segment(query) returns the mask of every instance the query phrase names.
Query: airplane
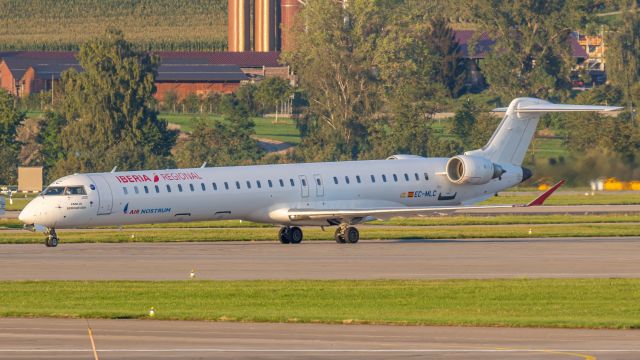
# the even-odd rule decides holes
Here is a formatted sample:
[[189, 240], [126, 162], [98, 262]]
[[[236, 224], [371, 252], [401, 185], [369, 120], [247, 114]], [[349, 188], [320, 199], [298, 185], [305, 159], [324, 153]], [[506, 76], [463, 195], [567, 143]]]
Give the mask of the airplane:
[[505, 108], [498, 108], [493, 112], [505, 112], [501, 122], [485, 146], [450, 158], [429, 158], [413, 155], [394, 155], [385, 160], [331, 162], [137, 171], [99, 173], [75, 174], [56, 180], [22, 210], [18, 217], [28, 230], [45, 232], [45, 246], [56, 247], [59, 239], [55, 229], [211, 220], [234, 219], [281, 225], [277, 239], [282, 243], [300, 243], [303, 238], [302, 226], [336, 226], [335, 239], [337, 243], [357, 243], [360, 236], [356, 225], [377, 219], [387, 219], [398, 216], [416, 216], [452, 212], [467, 209], [511, 208], [541, 205], [548, 196], [560, 186], [560, 182], [529, 204], [477, 206], [472, 205], [529, 179], [533, 173], [521, 165], [541, 115], [552, 112], [606, 112], [620, 110], [621, 107], [556, 104], [534, 98], [516, 98]]

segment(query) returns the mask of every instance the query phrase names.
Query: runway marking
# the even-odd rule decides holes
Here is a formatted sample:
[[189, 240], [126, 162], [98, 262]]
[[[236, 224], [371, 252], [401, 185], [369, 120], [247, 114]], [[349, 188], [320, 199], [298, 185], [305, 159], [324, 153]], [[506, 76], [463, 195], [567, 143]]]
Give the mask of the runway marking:
[[[182, 349], [100, 349], [99, 352], [158, 352], [162, 353], [199, 352], [240, 353], [244, 352], [253, 353], [305, 353], [309, 352], [326, 353], [547, 353], [569, 355], [582, 358], [586, 360], [595, 360], [595, 357], [588, 355], [580, 354], [580, 352], [611, 353], [640, 353], [640, 349], [630, 349], [626, 350], [622, 349], [559, 349], [555, 350], [543, 349], [394, 349], [285, 349], [231, 349], [211, 348], [193, 349], [186, 348]], [[54, 352], [91, 352], [91, 349], [0, 349], [0, 353]]]

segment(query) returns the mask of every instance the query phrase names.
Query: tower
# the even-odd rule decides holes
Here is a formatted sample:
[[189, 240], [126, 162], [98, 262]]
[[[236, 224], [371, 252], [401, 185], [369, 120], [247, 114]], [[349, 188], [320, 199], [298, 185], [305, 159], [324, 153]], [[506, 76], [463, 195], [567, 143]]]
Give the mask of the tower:
[[250, 50], [250, 0], [228, 0], [228, 50], [232, 52], [241, 52]]

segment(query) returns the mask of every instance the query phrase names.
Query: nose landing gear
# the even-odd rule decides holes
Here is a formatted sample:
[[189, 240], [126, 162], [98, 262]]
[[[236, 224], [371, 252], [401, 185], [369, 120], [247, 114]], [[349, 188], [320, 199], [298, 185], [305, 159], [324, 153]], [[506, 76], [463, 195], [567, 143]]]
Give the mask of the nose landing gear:
[[46, 247], [56, 247], [58, 244], [58, 240], [59, 240], [55, 231], [55, 229], [50, 229], [45, 232], [46, 237], [44, 242]]

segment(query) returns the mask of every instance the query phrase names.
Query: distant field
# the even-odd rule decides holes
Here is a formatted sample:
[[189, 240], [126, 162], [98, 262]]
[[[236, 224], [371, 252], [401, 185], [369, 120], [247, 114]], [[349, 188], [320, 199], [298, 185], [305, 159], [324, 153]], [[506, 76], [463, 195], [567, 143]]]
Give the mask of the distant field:
[[387, 280], [369, 281], [197, 281], [52, 281], [0, 282], [0, 317], [69, 317], [78, 318], [147, 319], [149, 308], [154, 307], [157, 319], [228, 321], [367, 324], [492, 326], [515, 327], [628, 328], [640, 328], [640, 279], [512, 279], [508, 280], [452, 280], [430, 281]]
[[[274, 118], [252, 117], [255, 124], [256, 137], [261, 138], [265, 138], [295, 144], [300, 143], [300, 134], [298, 129], [296, 128], [295, 121], [291, 119], [279, 119], [277, 125]], [[210, 124], [215, 120], [221, 117], [214, 115], [202, 114], [188, 114], [166, 113], [161, 113], [159, 117], [166, 120], [170, 123], [175, 124], [180, 126], [181, 131], [188, 132], [192, 130], [193, 122], [197, 119], [203, 119]]]
[[164, 50], [226, 50], [227, 1], [217, 0], [198, 0], [186, 1], [162, 0], [0, 0], [0, 50], [74, 50], [83, 42], [93, 37], [103, 34], [106, 28], [115, 27], [124, 31], [126, 38], [143, 49]]

